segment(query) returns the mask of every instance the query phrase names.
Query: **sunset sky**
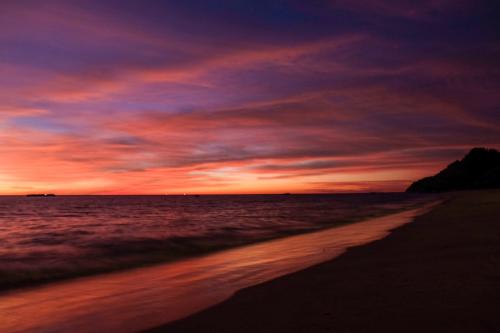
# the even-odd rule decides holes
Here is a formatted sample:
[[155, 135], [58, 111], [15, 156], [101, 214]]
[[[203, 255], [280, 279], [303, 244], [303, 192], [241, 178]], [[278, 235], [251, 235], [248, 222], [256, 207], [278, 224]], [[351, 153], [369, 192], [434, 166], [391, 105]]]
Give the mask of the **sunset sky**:
[[414, 180], [439, 170], [474, 146], [500, 147], [500, 11], [496, 1], [453, 0], [417, 1], [334, 0], [288, 1], [189, 0], [175, 1], [42, 1], [0, 0], [0, 195], [51, 191], [59, 194], [136, 194], [402, 191]]

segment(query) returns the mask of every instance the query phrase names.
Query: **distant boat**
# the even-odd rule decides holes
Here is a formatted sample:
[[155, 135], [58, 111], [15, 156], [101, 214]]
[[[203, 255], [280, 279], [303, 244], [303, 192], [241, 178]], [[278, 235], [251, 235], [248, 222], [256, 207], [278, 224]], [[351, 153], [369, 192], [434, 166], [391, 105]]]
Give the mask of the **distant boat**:
[[55, 197], [56, 195], [52, 193], [48, 193], [50, 194], [28, 194], [25, 196], [30, 197]]

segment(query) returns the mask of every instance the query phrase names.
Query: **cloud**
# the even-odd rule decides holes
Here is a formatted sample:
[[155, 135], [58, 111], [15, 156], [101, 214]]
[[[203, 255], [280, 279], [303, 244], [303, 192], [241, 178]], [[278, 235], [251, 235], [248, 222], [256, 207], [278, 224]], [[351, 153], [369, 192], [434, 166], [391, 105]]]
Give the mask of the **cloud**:
[[428, 19], [432, 16], [445, 13], [451, 9], [461, 8], [462, 10], [468, 8], [468, 1], [434, 0], [426, 0], [417, 2], [406, 0], [399, 1], [387, 0], [360, 0], [356, 1], [342, 0], [335, 0], [330, 2], [333, 6], [345, 8], [359, 12], [367, 12], [373, 14], [392, 17], [399, 17], [412, 20], [423, 19]]
[[[419, 3], [382, 1], [291, 3], [251, 2], [156, 3], [148, 7], [128, 1], [115, 8], [112, 2], [72, 2], [48, 1], [43, 3], [7, 1], [0, 4], [0, 157], [0, 193], [21, 193], [27, 188], [64, 193], [233, 193], [386, 190], [403, 189], [410, 180], [434, 172], [475, 145], [496, 147], [500, 144], [498, 110], [499, 47], [492, 31], [495, 23], [480, 4], [433, 1]], [[466, 5], [479, 16], [465, 17], [462, 12]]]

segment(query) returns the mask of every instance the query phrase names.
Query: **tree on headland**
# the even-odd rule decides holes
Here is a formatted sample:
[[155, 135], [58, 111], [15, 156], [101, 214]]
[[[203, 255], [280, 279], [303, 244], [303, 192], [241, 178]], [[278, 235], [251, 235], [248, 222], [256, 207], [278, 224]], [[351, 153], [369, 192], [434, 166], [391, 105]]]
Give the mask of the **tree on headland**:
[[462, 190], [500, 188], [500, 152], [494, 149], [480, 148], [474, 148], [461, 160], [457, 160], [435, 175], [421, 179], [413, 183], [406, 191], [411, 192], [431, 193]]

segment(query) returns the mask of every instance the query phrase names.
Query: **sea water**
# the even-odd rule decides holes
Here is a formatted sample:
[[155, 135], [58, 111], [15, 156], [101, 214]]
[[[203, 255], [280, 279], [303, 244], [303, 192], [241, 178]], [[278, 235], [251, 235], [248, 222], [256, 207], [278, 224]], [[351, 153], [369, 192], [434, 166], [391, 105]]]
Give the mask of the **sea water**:
[[72, 196], [40, 197], [0, 196], [0, 289], [6, 289], [59, 279], [99, 273], [160, 262], [173, 261], [206, 253], [213, 251], [336, 226], [415, 207], [429, 200], [428, 196], [400, 193], [375, 193], [371, 194], [293, 195], [131, 196]]

